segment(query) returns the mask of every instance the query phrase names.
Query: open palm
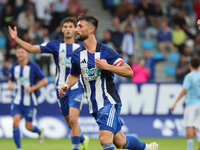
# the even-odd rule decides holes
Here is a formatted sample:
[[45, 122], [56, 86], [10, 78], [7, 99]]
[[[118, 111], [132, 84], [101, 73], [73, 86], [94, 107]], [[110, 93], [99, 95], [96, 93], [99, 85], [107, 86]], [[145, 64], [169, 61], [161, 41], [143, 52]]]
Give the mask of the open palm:
[[14, 40], [16, 39], [17, 35], [17, 27], [15, 25], [14, 30], [9, 26], [8, 25], [9, 33], [10, 37]]

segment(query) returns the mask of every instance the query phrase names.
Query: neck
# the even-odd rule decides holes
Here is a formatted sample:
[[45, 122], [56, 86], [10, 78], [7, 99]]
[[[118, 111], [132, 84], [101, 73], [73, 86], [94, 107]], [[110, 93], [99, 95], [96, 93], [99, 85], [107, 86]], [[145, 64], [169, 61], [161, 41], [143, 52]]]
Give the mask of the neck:
[[[93, 53], [97, 52], [96, 51], [97, 42], [93, 34], [92, 36], [88, 37], [89, 38], [84, 41], [84, 46], [88, 52]], [[95, 44], [90, 44], [93, 43]]]
[[191, 68], [191, 71], [198, 71], [198, 67], [197, 69], [193, 68]]
[[18, 62], [21, 67], [26, 66], [24, 65], [28, 64], [28, 59], [23, 60], [25, 61], [19, 62]]
[[68, 38], [64, 37], [64, 42], [67, 44], [73, 44], [75, 41], [74, 36], [70, 38]]

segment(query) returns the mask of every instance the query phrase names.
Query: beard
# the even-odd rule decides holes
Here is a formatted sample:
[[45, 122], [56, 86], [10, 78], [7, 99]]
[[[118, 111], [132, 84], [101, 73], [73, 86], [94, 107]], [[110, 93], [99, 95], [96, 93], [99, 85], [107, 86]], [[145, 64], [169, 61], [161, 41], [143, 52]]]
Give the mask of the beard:
[[88, 35], [80, 35], [78, 36], [80, 37], [76, 36], [76, 40], [81, 41], [83, 41], [87, 39], [88, 37]]

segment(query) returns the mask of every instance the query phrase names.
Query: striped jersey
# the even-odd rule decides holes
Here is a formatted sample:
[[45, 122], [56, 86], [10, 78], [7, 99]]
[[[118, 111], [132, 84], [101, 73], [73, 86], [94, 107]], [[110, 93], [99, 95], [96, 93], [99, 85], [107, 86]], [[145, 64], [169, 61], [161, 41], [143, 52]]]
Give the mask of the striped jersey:
[[196, 105], [200, 106], [200, 73], [196, 71], [193, 71], [189, 73], [185, 76], [183, 83], [183, 88], [188, 90], [187, 91], [185, 98], [185, 102], [186, 106], [189, 106]]
[[[54, 59], [57, 69], [56, 78], [55, 82], [58, 89], [59, 88], [65, 84], [67, 77], [69, 74], [70, 69], [71, 65], [71, 56], [73, 51], [80, 47], [80, 45], [79, 43], [67, 44], [64, 42], [65, 41], [60, 39], [58, 40], [53, 41], [46, 43], [44, 43], [40, 45], [41, 51], [41, 53], [49, 53], [53, 54]], [[78, 88], [82, 87], [82, 85], [79, 80], [79, 82], [76, 84], [71, 88], [72, 90]], [[67, 92], [70, 91], [69, 89]]]
[[112, 104], [121, 103], [121, 101], [116, 88], [115, 84], [113, 83], [113, 79], [114, 75], [112, 72], [105, 70], [98, 69], [95, 64], [95, 59], [106, 59], [108, 64], [119, 66], [123, 65], [125, 63], [116, 51], [107, 46], [107, 45], [97, 42], [96, 52], [95, 53], [91, 53], [87, 51], [84, 47], [84, 46], [81, 47], [77, 50], [73, 52], [71, 61], [72, 65], [70, 73], [73, 75], [77, 76], [81, 74], [81, 76], [86, 93], [89, 106], [90, 113], [95, 113], [104, 106]]
[[17, 88], [17, 92], [13, 102], [18, 105], [29, 106], [37, 106], [38, 103], [34, 92], [30, 93], [28, 93], [25, 91], [25, 87], [29, 87], [34, 85], [36, 81], [36, 80], [40, 80], [44, 78], [45, 76], [44, 74], [37, 64], [34, 62], [29, 61], [28, 64], [22, 67], [17, 63], [14, 64], [10, 72], [10, 80], [14, 82], [16, 82]]

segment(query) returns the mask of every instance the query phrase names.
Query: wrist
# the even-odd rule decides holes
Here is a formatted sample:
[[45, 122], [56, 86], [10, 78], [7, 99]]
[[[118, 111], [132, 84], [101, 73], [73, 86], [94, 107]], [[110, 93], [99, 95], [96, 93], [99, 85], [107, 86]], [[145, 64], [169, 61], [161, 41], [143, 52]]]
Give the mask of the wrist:
[[64, 86], [65, 88], [66, 86], [67, 90], [69, 89], [69, 85], [65, 83]]

